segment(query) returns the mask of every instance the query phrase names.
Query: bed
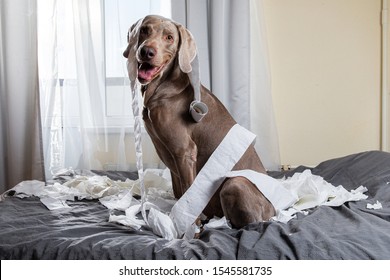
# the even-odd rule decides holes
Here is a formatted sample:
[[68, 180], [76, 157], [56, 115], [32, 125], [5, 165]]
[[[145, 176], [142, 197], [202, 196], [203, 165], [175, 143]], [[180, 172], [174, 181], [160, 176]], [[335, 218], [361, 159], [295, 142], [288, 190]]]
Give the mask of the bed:
[[[284, 172], [270, 172], [269, 175], [275, 178], [287, 177], [307, 169], [334, 185], [343, 185], [347, 190], [354, 189], [362, 185], [367, 188], [368, 199], [353, 202], [349, 202], [337, 207], [321, 206], [311, 209], [307, 215], [298, 213], [296, 217], [287, 223], [273, 222], [266, 222], [251, 224], [241, 229], [217, 228], [204, 230], [199, 239], [186, 240], [182, 239], [166, 240], [145, 229], [133, 230], [128, 227], [107, 221], [111, 212], [97, 200], [83, 200], [68, 202], [70, 209], [48, 210], [37, 197], [19, 198], [12, 196], [12, 191], [0, 204], [0, 259], [97, 259], [101, 260], [112, 259], [263, 259], [271, 260], [284, 259], [313, 259], [317, 260], [328, 259], [390, 259], [390, 153], [372, 151], [351, 155], [326, 161], [313, 168], [302, 166]], [[105, 172], [93, 171], [93, 174], [104, 175], [116, 180], [135, 179], [136, 173], [118, 172]], [[377, 209], [368, 206], [378, 202], [383, 206]]]

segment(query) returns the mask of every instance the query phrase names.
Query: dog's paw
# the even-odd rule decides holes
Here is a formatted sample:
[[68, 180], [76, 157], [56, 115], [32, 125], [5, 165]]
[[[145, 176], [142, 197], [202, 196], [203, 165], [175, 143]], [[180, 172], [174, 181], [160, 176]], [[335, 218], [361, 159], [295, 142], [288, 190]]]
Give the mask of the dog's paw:
[[204, 228], [203, 229], [203, 224], [200, 218], [198, 218], [195, 222], [195, 226], [196, 226], [195, 230], [194, 239], [199, 239], [202, 232], [203, 232]]

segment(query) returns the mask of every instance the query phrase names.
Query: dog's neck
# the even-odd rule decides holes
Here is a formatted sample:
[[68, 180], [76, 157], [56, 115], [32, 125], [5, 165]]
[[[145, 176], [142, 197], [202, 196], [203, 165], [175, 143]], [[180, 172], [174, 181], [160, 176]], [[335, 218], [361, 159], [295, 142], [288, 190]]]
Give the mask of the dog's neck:
[[171, 98], [181, 93], [189, 86], [191, 86], [189, 80], [188, 75], [181, 71], [177, 64], [176, 60], [172, 62], [171, 67], [168, 67], [164, 73], [146, 85], [141, 85], [141, 90], [144, 101], [144, 107], [151, 109], [157, 100], [160, 102], [165, 99]]

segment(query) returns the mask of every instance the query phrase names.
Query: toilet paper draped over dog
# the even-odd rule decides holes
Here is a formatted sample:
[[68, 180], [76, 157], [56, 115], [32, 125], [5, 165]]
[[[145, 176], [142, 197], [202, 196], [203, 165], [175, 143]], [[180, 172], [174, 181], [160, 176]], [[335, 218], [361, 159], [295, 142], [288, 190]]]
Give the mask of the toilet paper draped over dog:
[[232, 127], [197, 175], [193, 183], [190, 187], [173, 207], [171, 211], [170, 216], [173, 221], [180, 237], [189, 230], [191, 226], [203, 211], [211, 198], [225, 179], [228, 172], [232, 170], [236, 163], [237, 163], [248, 148], [254, 141], [256, 137], [254, 134], [237, 124]]

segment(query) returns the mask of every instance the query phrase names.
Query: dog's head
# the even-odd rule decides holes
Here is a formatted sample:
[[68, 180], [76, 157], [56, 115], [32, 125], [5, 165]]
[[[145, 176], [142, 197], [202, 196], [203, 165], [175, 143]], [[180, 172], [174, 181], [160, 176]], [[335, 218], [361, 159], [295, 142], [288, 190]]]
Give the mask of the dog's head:
[[136, 78], [142, 84], [147, 84], [163, 75], [164, 71], [170, 67], [177, 56], [180, 69], [185, 73], [189, 73], [192, 69], [191, 63], [194, 59], [197, 53], [195, 42], [190, 32], [185, 27], [166, 18], [152, 15], [154, 16], [147, 16], [134, 24], [130, 29], [128, 33], [128, 45], [123, 54], [128, 60], [128, 68], [130, 80], [135, 81]]

